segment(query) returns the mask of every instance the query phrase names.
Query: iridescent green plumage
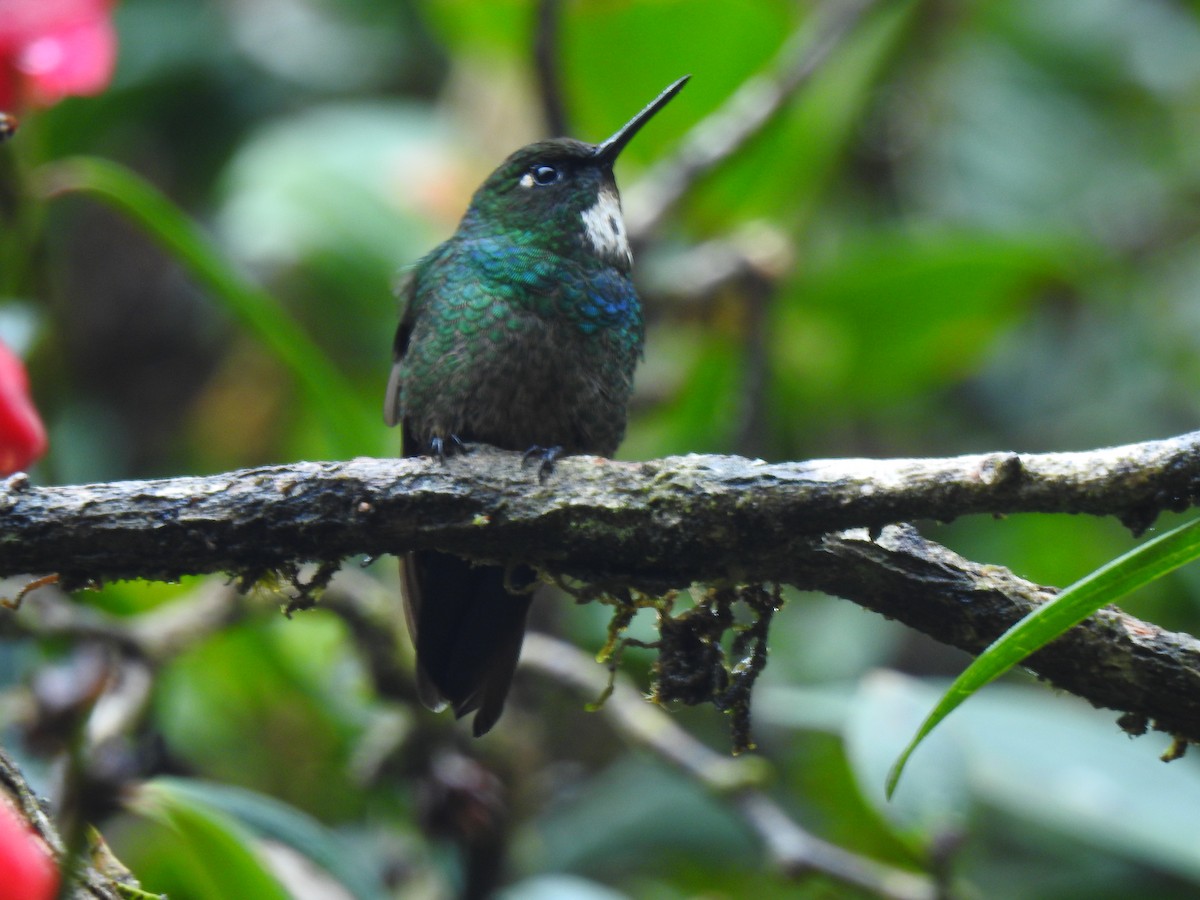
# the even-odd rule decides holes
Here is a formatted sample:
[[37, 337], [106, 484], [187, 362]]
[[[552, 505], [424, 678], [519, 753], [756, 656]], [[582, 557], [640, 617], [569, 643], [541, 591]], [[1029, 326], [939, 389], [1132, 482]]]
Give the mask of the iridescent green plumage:
[[[624, 232], [612, 163], [633, 134], [681, 88], [687, 78], [677, 81], [611, 139], [598, 146], [563, 138], [530, 144], [510, 156], [477, 191], [455, 235], [415, 265], [402, 281], [403, 317], [395, 339], [395, 359], [384, 408], [389, 424], [403, 424], [404, 453], [444, 452], [458, 441], [489, 443], [504, 449], [612, 455], [624, 435], [627, 405], [645, 334], [641, 310], [630, 276], [632, 259]], [[488, 730], [500, 714], [520, 649], [529, 596], [505, 591], [502, 568], [477, 567], [442, 553], [410, 554], [403, 563], [404, 598], [417, 650], [418, 680], [423, 700], [437, 709], [448, 702], [459, 716], [478, 709], [473, 728], [477, 735]], [[520, 567], [512, 576], [521, 588], [532, 576]]]

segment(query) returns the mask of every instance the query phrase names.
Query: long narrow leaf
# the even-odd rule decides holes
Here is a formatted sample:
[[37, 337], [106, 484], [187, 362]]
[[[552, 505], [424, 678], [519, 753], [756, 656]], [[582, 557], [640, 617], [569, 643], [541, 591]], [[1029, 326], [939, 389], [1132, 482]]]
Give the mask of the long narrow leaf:
[[229, 898], [254, 898], [258, 900], [286, 900], [287, 893], [255, 851], [251, 834], [232, 818], [187, 795], [172, 790], [170, 786], [151, 782], [141, 786], [129, 803], [131, 810], [168, 828], [178, 836], [186, 859], [193, 864], [190, 869], [198, 896]]
[[1200, 523], [1199, 519], [1180, 526], [1118, 557], [1071, 585], [1056, 597], [1025, 616], [991, 644], [950, 686], [891, 769], [886, 784], [887, 797], [892, 796], [907, 761], [922, 740], [952, 711], [973, 693], [1107, 604], [1195, 559], [1200, 557]]
[[257, 836], [288, 846], [327, 872], [358, 900], [385, 900], [387, 895], [369, 855], [299, 810], [271, 797], [240, 787], [195, 779], [161, 776], [146, 784], [174, 797], [230, 816]]
[[325, 355], [269, 293], [247, 281], [224, 258], [201, 229], [158, 190], [131, 171], [112, 162], [95, 158], [77, 157], [48, 165], [39, 172], [48, 197], [77, 192], [94, 196], [133, 219], [155, 239], [291, 372], [292, 376], [329, 430], [330, 446], [340, 456], [352, 456], [371, 446], [373, 428], [351, 387]]

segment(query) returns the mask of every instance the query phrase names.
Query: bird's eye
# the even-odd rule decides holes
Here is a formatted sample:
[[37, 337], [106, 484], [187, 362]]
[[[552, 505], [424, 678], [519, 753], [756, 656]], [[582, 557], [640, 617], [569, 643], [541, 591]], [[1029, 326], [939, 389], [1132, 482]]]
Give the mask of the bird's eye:
[[561, 174], [559, 170], [551, 165], [539, 164], [534, 166], [529, 170], [534, 182], [539, 185], [548, 185], [556, 182], [560, 180]]

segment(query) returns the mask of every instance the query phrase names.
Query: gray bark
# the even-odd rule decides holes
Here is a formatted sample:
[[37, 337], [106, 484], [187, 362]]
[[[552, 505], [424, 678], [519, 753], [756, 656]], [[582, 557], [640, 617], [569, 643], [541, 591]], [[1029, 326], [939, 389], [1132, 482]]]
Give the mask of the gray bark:
[[[1163, 509], [1181, 510], [1195, 503], [1200, 485], [1200, 432], [1165, 440], [1079, 453], [1032, 454], [996, 453], [943, 459], [833, 460], [775, 464], [721, 455], [677, 457], [638, 463], [579, 457], [561, 460], [544, 482], [514, 454], [479, 448], [443, 463], [429, 459], [369, 459], [266, 467], [210, 476], [39, 488], [15, 475], [0, 493], [0, 575], [57, 573], [66, 587], [113, 579], [172, 579], [187, 574], [227, 571], [251, 580], [271, 571], [295, 572], [298, 563], [436, 547], [477, 560], [534, 562], [549, 571], [606, 584], [661, 590], [697, 582], [780, 582], [844, 597], [970, 652], [976, 652], [1051, 593], [998, 567], [978, 565], [891, 523], [977, 514], [1044, 512], [1114, 515], [1140, 531]], [[1029, 668], [1066, 690], [1130, 715], [1122, 721], [1135, 731], [1147, 721], [1175, 735], [1200, 741], [1200, 646], [1191, 636], [1172, 634], [1113, 610], [1103, 612], [1027, 661]]]

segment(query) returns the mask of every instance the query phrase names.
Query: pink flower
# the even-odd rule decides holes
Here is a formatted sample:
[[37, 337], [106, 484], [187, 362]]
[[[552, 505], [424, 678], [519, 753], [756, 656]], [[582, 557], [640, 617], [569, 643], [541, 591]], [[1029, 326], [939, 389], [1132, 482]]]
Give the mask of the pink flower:
[[45, 846], [1, 799], [0, 802], [0, 900], [53, 900], [57, 893], [58, 885], [58, 874], [57, 869]]
[[24, 469], [45, 452], [47, 445], [46, 432], [30, 396], [28, 378], [23, 363], [9, 348], [0, 342], [0, 477]]
[[49, 106], [69, 95], [86, 95], [100, 92], [111, 80], [116, 54], [116, 36], [110, 20], [110, 9], [114, 0], [0, 0], [0, 109], [29, 104]]

